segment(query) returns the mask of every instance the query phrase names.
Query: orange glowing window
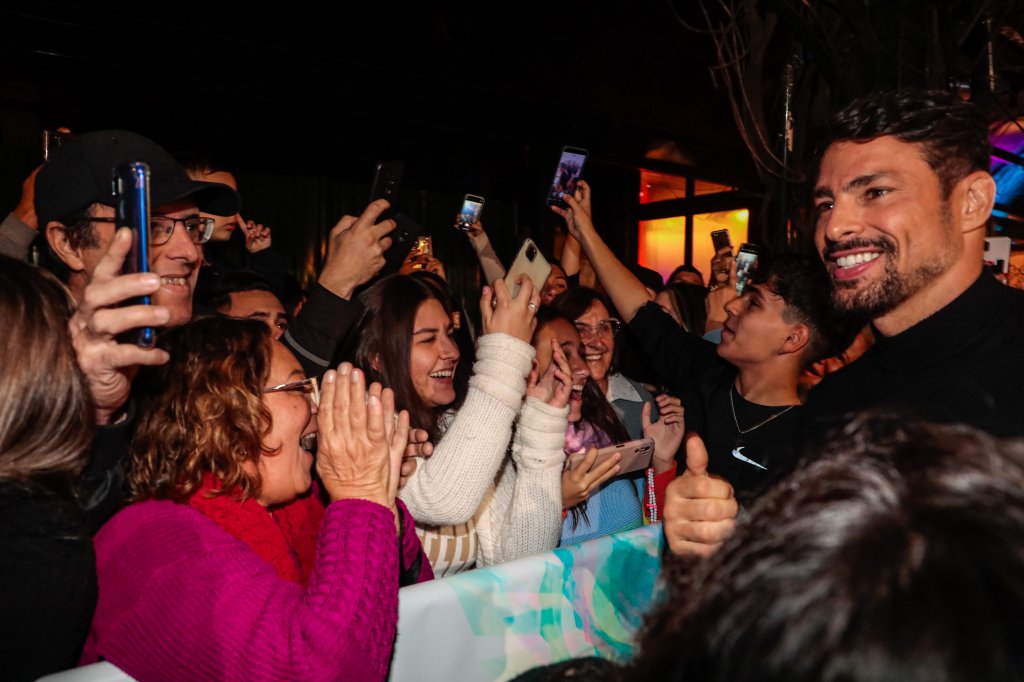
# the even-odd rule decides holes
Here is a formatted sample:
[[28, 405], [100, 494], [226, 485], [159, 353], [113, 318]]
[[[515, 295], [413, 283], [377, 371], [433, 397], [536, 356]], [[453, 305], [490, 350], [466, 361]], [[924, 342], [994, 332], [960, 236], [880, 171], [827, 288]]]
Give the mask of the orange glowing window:
[[[685, 244], [685, 216], [639, 222], [638, 262], [642, 265], [657, 271], [667, 280], [672, 271], [684, 262]], [[749, 212], [746, 208], [729, 211], [694, 215], [692, 264], [705, 274], [705, 282], [713, 250], [710, 236], [712, 231], [725, 229], [729, 231], [734, 250], [747, 240]]]

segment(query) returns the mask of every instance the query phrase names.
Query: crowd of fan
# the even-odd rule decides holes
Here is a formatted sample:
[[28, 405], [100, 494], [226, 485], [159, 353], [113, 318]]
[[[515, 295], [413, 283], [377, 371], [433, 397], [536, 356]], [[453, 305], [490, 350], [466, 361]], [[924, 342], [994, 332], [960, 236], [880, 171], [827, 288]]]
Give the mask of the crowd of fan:
[[[669, 597], [649, 617], [633, 662], [571, 661], [526, 675], [534, 680], [586, 675], [594, 679], [1016, 679], [1024, 676], [1018, 616], [1024, 604], [1024, 451], [1024, 402], [1014, 350], [1024, 331], [1024, 296], [996, 282], [982, 267], [983, 240], [995, 197], [985, 121], [972, 106], [941, 92], [903, 91], [869, 96], [838, 112], [821, 147], [813, 193], [817, 254], [767, 256], [740, 297], [731, 248], [714, 255], [707, 284], [699, 270], [682, 265], [667, 282], [617, 258], [600, 237], [585, 180], [563, 197], [566, 245], [543, 288], [524, 278], [514, 296], [481, 223], [467, 232], [486, 282], [472, 317], [433, 257], [408, 262], [400, 274], [380, 276], [395, 224], [381, 199], [331, 229], [324, 269], [305, 293], [283, 269], [267, 227], [242, 219], [235, 177], [197, 157], [173, 158], [153, 142], [127, 131], [85, 132], [60, 149], [25, 183], [25, 199], [0, 226], [0, 311], [9, 339], [0, 352], [0, 601], [5, 615], [0, 650], [8, 679], [32, 679], [45, 673], [106, 659], [137, 679], [384, 679], [396, 634], [399, 588], [663, 521]], [[133, 235], [115, 225], [110, 170], [133, 160], [147, 162], [153, 175], [150, 274], [121, 274]], [[655, 441], [649, 469], [621, 474], [620, 454], [598, 462], [598, 449], [643, 437]], [[157, 347], [139, 347], [126, 334], [139, 327], [158, 328]], [[42, 268], [25, 262], [33, 243], [45, 242]], [[245, 233], [243, 258], [226, 248], [234, 231]], [[595, 288], [579, 285], [584, 258], [597, 276]]]

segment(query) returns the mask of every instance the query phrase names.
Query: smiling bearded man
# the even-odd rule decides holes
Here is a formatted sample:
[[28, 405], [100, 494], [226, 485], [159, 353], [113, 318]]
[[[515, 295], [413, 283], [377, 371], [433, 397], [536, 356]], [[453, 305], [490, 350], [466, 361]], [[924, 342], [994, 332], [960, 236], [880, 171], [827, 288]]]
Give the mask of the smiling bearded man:
[[1024, 332], [1024, 294], [999, 284], [983, 266], [984, 239], [997, 187], [989, 171], [990, 147], [986, 120], [975, 106], [943, 91], [903, 91], [874, 94], [854, 102], [834, 116], [815, 185], [816, 244], [833, 281], [835, 306], [844, 313], [869, 319], [875, 328], [876, 346], [850, 366], [828, 377], [812, 391], [805, 408], [812, 430], [820, 434], [847, 421], [852, 414], [865, 408], [884, 407], [906, 410], [936, 422], [963, 422], [1001, 436], [1024, 436], [1024, 394], [1018, 388], [1024, 368], [1014, 355]]

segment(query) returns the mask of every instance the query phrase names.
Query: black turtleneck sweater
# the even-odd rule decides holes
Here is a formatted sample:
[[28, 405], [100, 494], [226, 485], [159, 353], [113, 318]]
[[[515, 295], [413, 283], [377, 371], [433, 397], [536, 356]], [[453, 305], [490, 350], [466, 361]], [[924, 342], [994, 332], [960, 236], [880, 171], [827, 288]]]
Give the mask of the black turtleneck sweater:
[[810, 394], [803, 412], [812, 442], [834, 428], [844, 426], [856, 412], [871, 408], [896, 409], [938, 423], [964, 423], [1001, 437], [1024, 436], [1024, 357], [1017, 352], [1024, 346], [1024, 292], [1001, 285], [987, 271], [961, 295], [939, 311], [896, 336], [886, 337], [876, 331], [876, 344], [853, 364], [826, 377]]

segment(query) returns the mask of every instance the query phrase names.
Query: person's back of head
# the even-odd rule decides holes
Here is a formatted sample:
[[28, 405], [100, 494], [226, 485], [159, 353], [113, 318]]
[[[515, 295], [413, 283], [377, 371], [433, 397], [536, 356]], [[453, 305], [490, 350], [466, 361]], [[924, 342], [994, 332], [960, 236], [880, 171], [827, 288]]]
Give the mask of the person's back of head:
[[630, 676], [636, 679], [711, 680], [1008, 680], [1024, 678], [1024, 650], [1021, 646], [1020, 615], [1024, 610], [1024, 442], [997, 440], [967, 427], [930, 425], [891, 415], [860, 417], [834, 438], [824, 457], [803, 468], [759, 500], [718, 553], [703, 563], [693, 564], [672, 584], [672, 597], [652, 619]]

